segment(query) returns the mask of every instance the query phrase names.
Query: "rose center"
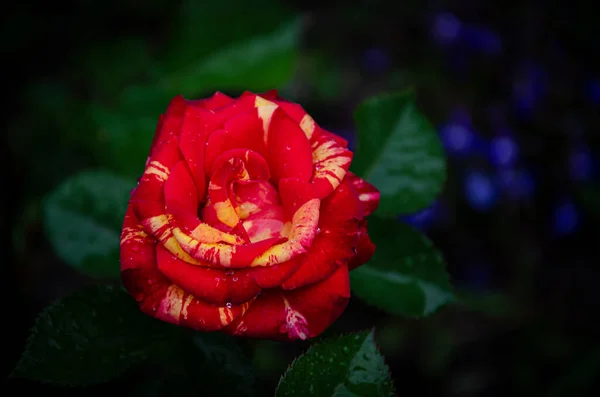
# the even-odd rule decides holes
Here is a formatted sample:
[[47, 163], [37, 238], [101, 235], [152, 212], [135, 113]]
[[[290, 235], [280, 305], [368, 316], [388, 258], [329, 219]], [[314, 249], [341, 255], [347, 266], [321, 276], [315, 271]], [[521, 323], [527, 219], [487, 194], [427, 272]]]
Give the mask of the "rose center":
[[250, 243], [254, 243], [271, 238], [288, 237], [292, 223], [286, 222], [283, 209], [278, 192], [269, 181], [269, 173], [264, 159], [254, 152], [246, 151], [242, 153], [235, 153], [237, 156], [227, 159], [223, 157], [212, 171], [208, 191], [208, 199], [201, 209], [200, 214], [202, 220], [212, 226], [220, 230], [237, 235]]

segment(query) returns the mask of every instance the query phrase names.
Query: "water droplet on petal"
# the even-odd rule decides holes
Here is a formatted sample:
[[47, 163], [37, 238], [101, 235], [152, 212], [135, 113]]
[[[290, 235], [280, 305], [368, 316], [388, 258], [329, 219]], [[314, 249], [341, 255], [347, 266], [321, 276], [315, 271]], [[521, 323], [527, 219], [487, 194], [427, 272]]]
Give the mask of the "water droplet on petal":
[[232, 303], [231, 302], [227, 302], [226, 305], [226, 307], [230, 309], [231, 307], [232, 309]]
[[233, 277], [233, 282], [237, 282], [238, 281], [238, 277]]

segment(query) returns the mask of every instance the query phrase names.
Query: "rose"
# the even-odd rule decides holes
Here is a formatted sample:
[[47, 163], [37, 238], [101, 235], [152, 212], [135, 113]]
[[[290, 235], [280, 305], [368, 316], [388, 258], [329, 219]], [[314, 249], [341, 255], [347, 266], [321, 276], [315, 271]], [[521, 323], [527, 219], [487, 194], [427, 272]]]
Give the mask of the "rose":
[[279, 98], [274, 90], [260, 95], [246, 92], [236, 100], [218, 92], [208, 99], [189, 101], [180, 96], [175, 97], [160, 118], [143, 174], [129, 201], [121, 237], [121, 273], [124, 286], [137, 301], [142, 311], [161, 320], [204, 331], [221, 331], [236, 335], [281, 340], [306, 339], [320, 334], [344, 311], [350, 295], [349, 271], [369, 260], [375, 249], [367, 234], [365, 217], [378, 206], [379, 191], [347, 170], [353, 158], [345, 140], [323, 129], [297, 104]]

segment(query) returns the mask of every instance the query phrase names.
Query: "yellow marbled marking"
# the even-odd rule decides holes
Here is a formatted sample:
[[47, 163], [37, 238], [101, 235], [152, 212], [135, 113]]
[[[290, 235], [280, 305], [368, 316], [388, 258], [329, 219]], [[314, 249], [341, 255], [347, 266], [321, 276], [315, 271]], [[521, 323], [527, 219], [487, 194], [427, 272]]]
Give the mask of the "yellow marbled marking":
[[214, 203], [214, 208], [218, 219], [226, 225], [230, 227], [234, 227], [239, 223], [239, 218], [233, 207], [229, 201], [225, 201], [219, 202]]
[[268, 100], [264, 98], [257, 95], [255, 99], [255, 103], [254, 106], [258, 108], [258, 107], [272, 105], [276, 105], [275, 103]]
[[288, 334], [292, 336], [296, 336], [304, 341], [308, 336], [307, 331], [307, 321], [305, 317], [299, 312], [293, 309], [286, 298], [282, 297], [284, 302], [285, 310], [285, 316]]
[[215, 184], [211, 181], [209, 181], [209, 184], [208, 189], [211, 190], [221, 190], [222, 188], [222, 186]]
[[[173, 228], [173, 234], [178, 246], [182, 247], [183, 252], [190, 256], [186, 253], [193, 252], [194, 257], [213, 264], [226, 267], [230, 266], [232, 256], [236, 251], [235, 246], [225, 244], [211, 243], [203, 243], [182, 232], [179, 228]], [[189, 263], [197, 265], [201, 262], [191, 257], [192, 261], [185, 259]], [[175, 255], [180, 256], [174, 253]]]
[[193, 300], [194, 298], [193, 294], [192, 296], [190, 293], [183, 304], [181, 311], [181, 316], [185, 319], [189, 318], [188, 317], [188, 307]]
[[223, 232], [205, 223], [200, 223], [197, 227], [192, 230], [191, 235], [193, 238], [204, 243], [212, 243], [225, 242], [231, 244], [240, 244], [244, 241], [238, 236]]
[[148, 237], [148, 234], [143, 231], [143, 229], [139, 228], [124, 228], [123, 231], [122, 236], [120, 240], [120, 244], [122, 245], [131, 240], [136, 241], [142, 243], [144, 238]]
[[331, 184], [334, 188], [338, 186], [340, 182], [344, 179], [347, 171], [342, 167], [350, 163], [351, 159], [347, 157], [340, 156], [328, 159], [324, 161], [319, 162], [319, 167], [315, 169], [314, 178], [326, 178]]
[[179, 287], [173, 284], [167, 290], [163, 299], [161, 303], [161, 308], [164, 314], [178, 321], [182, 311], [183, 303], [183, 297], [185, 292]]
[[239, 335], [244, 333], [248, 329], [245, 323], [241, 320], [236, 327], [235, 331], [233, 332], [235, 335]]
[[222, 325], [225, 326], [230, 323], [233, 319], [233, 315], [231, 310], [229, 308], [225, 307], [219, 307], [219, 312], [220, 320]]
[[291, 233], [292, 227], [292, 222], [285, 222], [280, 232], [280, 236], [288, 238]]
[[326, 159], [333, 156], [343, 154], [346, 150], [334, 141], [332, 140], [327, 140], [322, 142], [316, 142], [312, 144], [313, 152], [312, 154], [313, 158], [313, 163]]
[[151, 175], [155, 175], [159, 181], [163, 182], [167, 180], [170, 172], [169, 169], [156, 160], [149, 163], [144, 172], [144, 177]]
[[306, 114], [302, 119], [300, 123], [300, 127], [304, 132], [306, 137], [310, 140], [312, 137], [314, 133], [315, 127], [315, 122], [313, 118], [308, 114]]
[[[249, 202], [244, 202], [239, 206], [238, 210], [238, 214], [239, 218], [244, 219], [248, 217], [249, 215], [254, 214], [260, 212], [260, 207], [257, 205], [253, 203]], [[240, 201], [239, 197], [238, 199], [238, 203]]]
[[162, 215], [159, 215], [142, 220], [142, 224], [146, 227], [152, 231], [152, 233], [155, 233], [164, 226], [168, 224], [169, 220], [165, 214], [160, 214]]
[[272, 105], [263, 105], [257, 108], [258, 113], [258, 117], [262, 120], [263, 124], [263, 139], [266, 145], [268, 138], [268, 131], [272, 116], [274, 112], [278, 106], [274, 104]]
[[269, 238], [278, 236], [283, 224], [282, 222], [276, 219], [259, 219], [257, 220], [248, 220], [243, 222], [242, 225], [247, 232], [250, 239], [251, 243], [262, 241]]
[[379, 193], [363, 193], [359, 195], [359, 200], [362, 202], [367, 202], [369, 201], [378, 199], [380, 195]]
[[[173, 234], [169, 238], [162, 242], [163, 246], [170, 252], [178, 258], [188, 263], [196, 265], [200, 265], [200, 262], [188, 254], [181, 246], [173, 231]], [[177, 230], [181, 233], [179, 229]]]
[[340, 146], [333, 139], [320, 142], [318, 141], [312, 144], [313, 150], [313, 163], [315, 166], [314, 179], [327, 179], [334, 189], [337, 187], [346, 175], [346, 169], [352, 159], [347, 154], [347, 150]]
[[253, 260], [251, 267], [260, 266], [269, 266], [278, 263], [282, 263], [289, 260], [297, 255], [305, 252], [312, 242], [316, 234], [316, 230], [319, 219], [319, 215], [320, 199], [312, 199], [305, 203], [297, 210], [292, 219], [292, 225], [288, 241], [274, 246], [268, 249], [262, 254]]

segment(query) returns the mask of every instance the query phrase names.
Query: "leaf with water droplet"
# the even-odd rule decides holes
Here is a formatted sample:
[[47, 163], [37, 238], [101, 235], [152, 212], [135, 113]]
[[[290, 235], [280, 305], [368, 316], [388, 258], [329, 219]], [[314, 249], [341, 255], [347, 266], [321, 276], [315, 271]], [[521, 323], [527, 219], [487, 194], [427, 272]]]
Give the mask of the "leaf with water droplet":
[[118, 376], [131, 367], [146, 360], [169, 354], [174, 339], [180, 328], [161, 322], [141, 313], [135, 301], [125, 292], [117, 287], [106, 285], [93, 285], [57, 301], [42, 312], [37, 318], [23, 353], [13, 373], [17, 377], [63, 385], [74, 385], [79, 386], [103, 382]]
[[442, 145], [437, 132], [417, 108], [412, 93], [408, 91], [369, 98], [359, 105], [355, 112], [355, 117], [358, 133], [357, 146], [351, 167], [352, 171], [377, 187], [381, 194], [381, 201], [376, 213], [383, 216], [412, 213], [429, 206], [441, 191], [446, 177], [446, 164]]
[[369, 235], [377, 247], [375, 254], [369, 263], [350, 272], [352, 292], [364, 301], [390, 313], [398, 315], [419, 316], [431, 314], [444, 305], [455, 299], [442, 256], [426, 236], [409, 226], [394, 220], [385, 220], [375, 216], [369, 219]]
[[320, 397], [353, 397], [357, 396], [388, 397], [395, 396], [394, 386], [390, 376], [389, 370], [375, 344], [373, 330], [343, 336], [314, 344], [306, 353], [295, 360], [281, 379], [276, 392], [277, 397], [315, 396]]
[[92, 277], [118, 277], [120, 269], [119, 264], [119, 241], [122, 224], [131, 189], [136, 183], [132, 180], [128, 180], [101, 170], [85, 170], [67, 179], [47, 196], [43, 202], [44, 225], [51, 244], [61, 259], [74, 268]]

